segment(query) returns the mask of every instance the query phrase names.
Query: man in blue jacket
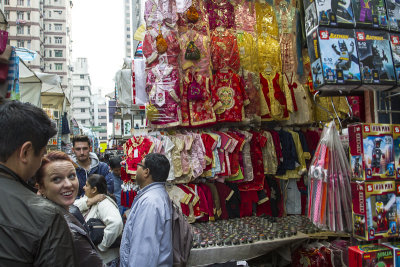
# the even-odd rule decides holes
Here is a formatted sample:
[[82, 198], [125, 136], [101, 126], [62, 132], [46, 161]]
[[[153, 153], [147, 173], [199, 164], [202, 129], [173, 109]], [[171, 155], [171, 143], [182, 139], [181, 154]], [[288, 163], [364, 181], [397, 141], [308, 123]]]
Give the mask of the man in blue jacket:
[[78, 198], [84, 195], [83, 187], [85, 186], [87, 178], [90, 174], [97, 174], [101, 175], [105, 177], [107, 182], [107, 188], [108, 192], [113, 193], [114, 191], [114, 182], [109, 168], [107, 164], [103, 162], [100, 162], [96, 154], [91, 152], [92, 147], [91, 146], [90, 139], [85, 135], [74, 136], [73, 141], [73, 148], [74, 156], [72, 156], [72, 160], [77, 164], [76, 171], [79, 182]]

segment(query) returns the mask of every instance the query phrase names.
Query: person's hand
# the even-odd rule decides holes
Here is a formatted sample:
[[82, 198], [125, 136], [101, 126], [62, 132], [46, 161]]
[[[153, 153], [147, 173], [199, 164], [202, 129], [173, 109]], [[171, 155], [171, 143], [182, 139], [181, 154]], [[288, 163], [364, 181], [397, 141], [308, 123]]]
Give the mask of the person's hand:
[[88, 198], [87, 202], [87, 206], [89, 207], [99, 202], [100, 202], [106, 198], [106, 195], [102, 194], [99, 194], [91, 198]]

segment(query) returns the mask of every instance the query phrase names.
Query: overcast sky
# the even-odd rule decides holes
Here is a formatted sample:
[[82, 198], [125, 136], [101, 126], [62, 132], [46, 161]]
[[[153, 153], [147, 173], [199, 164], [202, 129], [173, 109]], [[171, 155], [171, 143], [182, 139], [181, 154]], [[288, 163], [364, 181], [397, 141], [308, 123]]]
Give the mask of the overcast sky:
[[123, 66], [124, 50], [124, 21], [123, 0], [117, 0], [107, 1], [105, 0], [73, 0], [72, 17], [73, 58], [86, 57], [88, 61], [92, 85], [92, 92], [96, 92], [98, 88], [101, 88], [103, 96], [114, 90], [114, 84], [113, 80], [115, 73]]

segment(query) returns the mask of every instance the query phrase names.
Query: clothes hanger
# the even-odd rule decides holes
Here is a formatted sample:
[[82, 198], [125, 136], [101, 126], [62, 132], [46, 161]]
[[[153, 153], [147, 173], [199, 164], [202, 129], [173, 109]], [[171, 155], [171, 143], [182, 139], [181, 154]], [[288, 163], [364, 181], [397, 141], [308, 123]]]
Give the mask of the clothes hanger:
[[342, 131], [342, 127], [343, 129], [341, 121], [338, 114], [336, 110], [336, 108], [333, 101], [333, 97], [331, 95], [330, 99], [331, 97], [331, 103], [337, 119], [339, 124], [339, 129], [340, 127], [339, 132], [341, 133]]

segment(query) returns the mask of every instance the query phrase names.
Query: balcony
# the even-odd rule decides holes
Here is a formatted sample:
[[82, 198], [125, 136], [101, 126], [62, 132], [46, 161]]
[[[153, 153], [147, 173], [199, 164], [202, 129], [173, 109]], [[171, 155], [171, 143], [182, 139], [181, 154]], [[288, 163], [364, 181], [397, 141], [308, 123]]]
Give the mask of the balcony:
[[75, 87], [73, 91], [73, 94], [74, 98], [79, 98], [81, 97], [90, 98], [91, 96], [88, 90], [85, 87], [85, 90], [80, 90], [80, 89]]

